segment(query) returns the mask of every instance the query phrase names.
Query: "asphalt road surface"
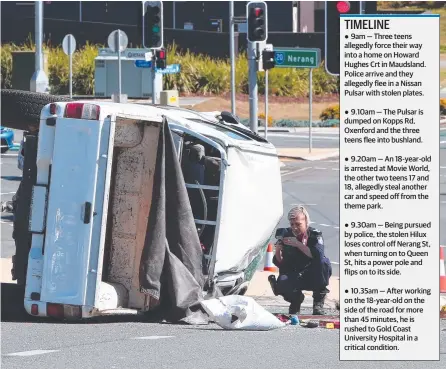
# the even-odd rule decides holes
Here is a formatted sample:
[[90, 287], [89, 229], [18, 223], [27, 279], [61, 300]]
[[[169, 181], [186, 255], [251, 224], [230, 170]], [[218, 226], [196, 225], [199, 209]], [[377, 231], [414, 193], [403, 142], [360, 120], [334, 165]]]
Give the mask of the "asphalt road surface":
[[[1, 166], [1, 202], [11, 200], [13, 196], [16, 192], [20, 182], [22, 173], [17, 167], [17, 152], [12, 152], [10, 151], [5, 154], [1, 154], [0, 164]], [[15, 248], [12, 238], [12, 214], [8, 213], [1, 213], [1, 258], [8, 258], [14, 256]]]
[[[278, 148], [309, 148], [309, 134], [307, 130], [303, 130], [297, 133], [291, 133], [285, 132], [281, 133], [275, 132], [267, 133], [267, 139]], [[339, 130], [336, 129], [331, 130], [326, 130], [323, 132], [316, 132], [312, 133], [312, 148], [331, 148], [335, 149], [339, 147]], [[264, 132], [258, 133], [264, 138]]]
[[[2, 322], [1, 335], [2, 367], [9, 369], [86, 368], [232, 368], [256, 368], [270, 366], [286, 368], [297, 367], [363, 369], [403, 369], [446, 368], [446, 321], [440, 323], [440, 343], [441, 361], [425, 363], [417, 362], [343, 362], [339, 362], [339, 331], [319, 328], [311, 329], [289, 326], [283, 329], [269, 332], [237, 332], [225, 331], [215, 325], [201, 326], [154, 324], [116, 321], [105, 323], [61, 324], [45, 321], [37, 323], [13, 322]], [[323, 231], [327, 255], [333, 263], [334, 274], [338, 276], [339, 248], [339, 165], [338, 158], [315, 162], [286, 162], [281, 171], [283, 182], [284, 216], [279, 226], [287, 226], [286, 213], [295, 204], [305, 204], [309, 210], [312, 225]], [[1, 156], [1, 175], [2, 201], [10, 199], [17, 189], [20, 172], [17, 168], [17, 157], [12, 153]], [[10, 257], [14, 252], [11, 236], [12, 227], [7, 216], [2, 215], [2, 257]], [[442, 224], [446, 223], [446, 141], [441, 147], [441, 162]], [[446, 244], [446, 233], [442, 228], [441, 240]]]
[[34, 323], [2, 323], [2, 368], [9, 369], [87, 368], [91, 369], [116, 368], [144, 369], [149, 368], [180, 368], [184, 369], [217, 368], [221, 369], [246, 368], [254, 369], [267, 367], [282, 368], [300, 368], [391, 369], [438, 369], [446, 367], [446, 320], [440, 323], [440, 362], [339, 362], [339, 330], [333, 330], [320, 328], [308, 329], [297, 326], [290, 326], [278, 330], [263, 332], [226, 331], [215, 325], [199, 326], [135, 323], [74, 324]]

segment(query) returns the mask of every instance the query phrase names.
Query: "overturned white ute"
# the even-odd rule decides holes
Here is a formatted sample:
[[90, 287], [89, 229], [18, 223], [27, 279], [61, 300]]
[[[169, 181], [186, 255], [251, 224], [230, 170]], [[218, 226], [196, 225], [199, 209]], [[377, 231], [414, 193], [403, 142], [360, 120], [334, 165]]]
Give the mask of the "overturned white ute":
[[[161, 107], [114, 103], [77, 101], [48, 104], [42, 110], [35, 163], [37, 172], [32, 188], [29, 228], [32, 239], [27, 260], [25, 307], [29, 315], [86, 318], [105, 314], [146, 312], [152, 308], [151, 287], [143, 286], [141, 274], [163, 269], [164, 254], [151, 253], [150, 248], [157, 235], [150, 235], [149, 223], [156, 225], [156, 216], [162, 211], [172, 215], [172, 198], [179, 195], [170, 191], [167, 184], [162, 192], [160, 188], [178, 166], [188, 204], [179, 212], [181, 219], [167, 219], [171, 223], [186, 224], [189, 211], [192, 227], [179, 232], [183, 238], [191, 228], [198, 243], [203, 280], [200, 286], [204, 294], [217, 287], [224, 295], [244, 294], [271, 237], [283, 213], [280, 163], [274, 146], [252, 132], [209, 121], [184, 119]], [[160, 151], [161, 131], [164, 127], [172, 136], [176, 163], [165, 165], [159, 159], [164, 149]], [[170, 249], [188, 268], [193, 262], [193, 256], [180, 257], [170, 244]], [[166, 209], [161, 209], [163, 193], [170, 202]], [[186, 293], [175, 281], [176, 294]], [[168, 227], [163, 229], [167, 238], [173, 238]], [[169, 282], [146, 279], [155, 285]], [[28, 186], [25, 172], [23, 186]]]

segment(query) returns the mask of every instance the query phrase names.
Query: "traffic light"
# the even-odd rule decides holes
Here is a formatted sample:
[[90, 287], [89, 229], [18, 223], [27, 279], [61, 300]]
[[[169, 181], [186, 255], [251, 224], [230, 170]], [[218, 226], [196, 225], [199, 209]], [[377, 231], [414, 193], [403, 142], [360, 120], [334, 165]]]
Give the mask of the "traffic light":
[[267, 17], [267, 6], [265, 2], [249, 2], [247, 5], [247, 16], [248, 30], [247, 37], [249, 42], [262, 42], [266, 41], [268, 36]]
[[156, 50], [155, 54], [156, 66], [157, 69], [166, 69], [167, 63], [167, 57], [166, 50], [164, 49], [158, 49], [160, 50]]
[[340, 71], [340, 14], [360, 14], [360, 1], [325, 1], [325, 67], [327, 72], [333, 75], [339, 75]]
[[145, 48], [152, 49], [159, 49], [163, 47], [163, 6], [162, 1], [144, 1], [143, 4], [143, 43]]
[[263, 50], [262, 54], [263, 70], [267, 70], [271, 69], [275, 67], [275, 55], [274, 51], [270, 50]]

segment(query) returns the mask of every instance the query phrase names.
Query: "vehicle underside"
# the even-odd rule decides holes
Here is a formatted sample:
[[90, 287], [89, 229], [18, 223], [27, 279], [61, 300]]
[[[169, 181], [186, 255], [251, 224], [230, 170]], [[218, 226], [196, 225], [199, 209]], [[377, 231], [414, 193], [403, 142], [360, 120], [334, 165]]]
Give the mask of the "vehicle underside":
[[[107, 222], [101, 272], [102, 278], [99, 297], [98, 310], [108, 311], [116, 309], [150, 310], [150, 303], [146, 295], [140, 292], [139, 279], [139, 266], [145, 239], [145, 234], [151, 205], [155, 165], [159, 135], [159, 126], [152, 124], [143, 125], [142, 132], [140, 123], [117, 119], [108, 197]], [[220, 152], [212, 146], [196, 137], [177, 130], [171, 130], [172, 136], [184, 179], [203, 254], [203, 274], [207, 280], [215, 235], [220, 189]], [[36, 181], [37, 136], [27, 136], [24, 145], [25, 160], [22, 181], [15, 204], [16, 218], [14, 226], [14, 236], [16, 244], [16, 254], [13, 259], [13, 277], [21, 286], [26, 283], [28, 256], [31, 247], [32, 235], [28, 229], [33, 187]], [[204, 290], [209, 286], [205, 283]]]

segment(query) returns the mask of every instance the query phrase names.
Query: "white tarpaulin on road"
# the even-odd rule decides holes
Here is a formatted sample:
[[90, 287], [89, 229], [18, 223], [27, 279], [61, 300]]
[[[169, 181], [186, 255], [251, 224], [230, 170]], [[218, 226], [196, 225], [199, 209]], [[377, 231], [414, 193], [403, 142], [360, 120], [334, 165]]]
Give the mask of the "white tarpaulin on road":
[[232, 295], [203, 301], [202, 300], [201, 304], [207, 313], [216, 324], [225, 329], [236, 330], [243, 330], [264, 331], [276, 329], [285, 327], [286, 325], [261, 306], [251, 297], [236, 295]]

